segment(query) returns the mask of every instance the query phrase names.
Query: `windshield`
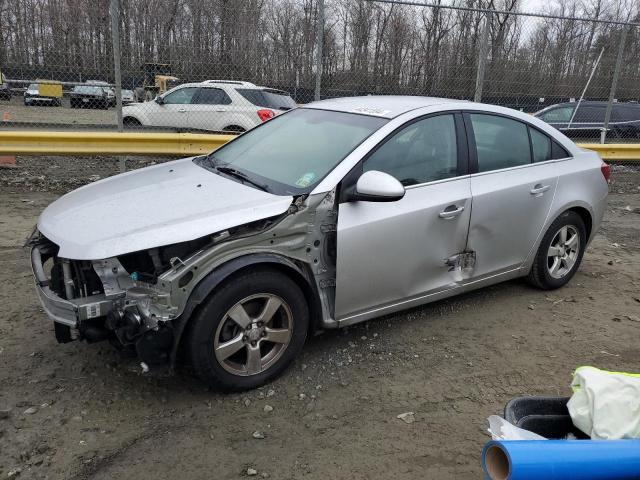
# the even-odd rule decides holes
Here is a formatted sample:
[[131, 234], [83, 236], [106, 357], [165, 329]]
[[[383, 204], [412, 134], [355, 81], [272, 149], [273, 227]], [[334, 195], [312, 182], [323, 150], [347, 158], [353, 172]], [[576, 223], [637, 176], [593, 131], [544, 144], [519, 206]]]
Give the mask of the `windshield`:
[[29, 84], [28, 89], [29, 90], [38, 90], [38, 85], [36, 84]]
[[287, 92], [270, 89], [237, 89], [238, 92], [248, 101], [257, 106], [285, 110], [297, 107], [294, 101]]
[[294, 195], [307, 193], [355, 148], [388, 121], [387, 119], [356, 114], [300, 108], [278, 116], [238, 137], [206, 157], [200, 157], [197, 163], [204, 167], [215, 171], [216, 167], [231, 167], [240, 172], [253, 181], [263, 185], [269, 192], [284, 195]]
[[103, 91], [102, 87], [92, 86], [76, 86], [73, 88], [73, 92], [77, 93], [88, 94], [96, 94], [100, 95], [104, 92]]

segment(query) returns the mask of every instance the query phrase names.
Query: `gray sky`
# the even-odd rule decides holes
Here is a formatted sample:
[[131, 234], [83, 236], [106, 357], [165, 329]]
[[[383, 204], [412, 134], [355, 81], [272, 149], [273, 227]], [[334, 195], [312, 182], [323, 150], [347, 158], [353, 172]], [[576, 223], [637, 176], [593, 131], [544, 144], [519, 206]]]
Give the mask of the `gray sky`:
[[521, 10], [529, 12], [539, 12], [547, 5], [551, 3], [558, 3], [551, 0], [521, 0]]

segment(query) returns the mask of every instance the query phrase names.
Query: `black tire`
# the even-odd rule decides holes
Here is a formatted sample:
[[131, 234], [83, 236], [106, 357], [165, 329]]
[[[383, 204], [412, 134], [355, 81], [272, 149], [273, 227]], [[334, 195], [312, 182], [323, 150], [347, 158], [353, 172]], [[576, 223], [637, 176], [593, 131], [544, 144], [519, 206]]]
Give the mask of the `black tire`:
[[243, 127], [236, 125], [231, 125], [224, 128], [223, 131], [224, 132], [232, 133], [236, 133], [240, 134], [245, 132], [246, 131]]
[[[547, 290], [560, 288], [569, 282], [579, 268], [586, 246], [587, 238], [585, 225], [580, 215], [573, 211], [568, 211], [563, 213], [550, 225], [541, 242], [537, 252], [530, 272], [527, 279], [531, 284], [541, 289]], [[564, 227], [568, 227], [575, 230], [579, 238], [579, 244], [573, 265], [559, 278], [552, 276], [549, 265], [550, 259], [548, 253], [552, 243], [559, 232]]]
[[[236, 275], [219, 287], [201, 306], [191, 320], [186, 336], [186, 350], [196, 374], [207, 384], [216, 389], [226, 391], [239, 391], [256, 388], [278, 377], [289, 365], [300, 352], [305, 342], [309, 324], [309, 311], [304, 294], [292, 279], [279, 271], [267, 268], [260, 268]], [[226, 323], [230, 322], [233, 326], [238, 327], [227, 316], [227, 312], [238, 303], [253, 295], [270, 295], [278, 297], [291, 314], [290, 324], [291, 332], [289, 343], [282, 347], [282, 352], [273, 363], [259, 373], [244, 376], [231, 373], [219, 362], [214, 353], [214, 336], [221, 335]], [[248, 355], [248, 346], [246, 351], [243, 346], [236, 355]], [[272, 346], [278, 345], [265, 342], [265, 352]], [[233, 332], [232, 336], [237, 338], [238, 332]]]

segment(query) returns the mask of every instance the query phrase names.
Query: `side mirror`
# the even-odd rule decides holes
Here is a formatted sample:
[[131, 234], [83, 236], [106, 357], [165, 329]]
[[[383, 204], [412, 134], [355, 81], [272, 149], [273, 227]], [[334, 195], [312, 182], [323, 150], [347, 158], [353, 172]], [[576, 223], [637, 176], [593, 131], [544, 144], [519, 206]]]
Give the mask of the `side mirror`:
[[355, 200], [378, 202], [390, 202], [399, 200], [403, 198], [405, 194], [405, 188], [396, 178], [384, 172], [372, 170], [364, 173], [359, 177], [356, 185]]
[[162, 105], [165, 103], [163, 97], [159, 96], [156, 96], [154, 100], [157, 104]]

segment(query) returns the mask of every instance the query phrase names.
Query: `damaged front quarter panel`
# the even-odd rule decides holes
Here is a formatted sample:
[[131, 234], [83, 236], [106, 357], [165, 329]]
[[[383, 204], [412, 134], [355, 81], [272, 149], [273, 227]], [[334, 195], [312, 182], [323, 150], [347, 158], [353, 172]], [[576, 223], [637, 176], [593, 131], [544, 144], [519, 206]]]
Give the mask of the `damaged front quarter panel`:
[[[337, 328], [334, 317], [335, 283], [335, 257], [337, 213], [334, 191], [326, 193], [296, 197], [287, 212], [280, 216], [220, 232], [213, 236], [212, 245], [196, 252], [188, 258], [181, 258], [167, 271], [159, 276], [155, 287], [160, 292], [166, 293], [166, 303], [154, 303], [153, 308], [160, 319], [174, 319], [184, 314], [188, 316], [195, 305], [187, 306], [195, 289], [209, 276], [221, 270], [224, 265], [242, 257], [253, 256], [272, 256], [295, 269], [312, 286], [319, 305], [317, 315], [320, 328]], [[197, 298], [196, 302], [205, 298]]]
[[[80, 337], [90, 341], [98, 341], [115, 336], [121, 345], [134, 345], [140, 358], [147, 364], [173, 363], [182, 333], [194, 308], [209, 295], [225, 277], [246, 266], [277, 263], [288, 269], [308, 297], [315, 328], [335, 328], [338, 324], [334, 321], [336, 237], [337, 212], [334, 192], [296, 197], [284, 214], [231, 228], [195, 240], [93, 261], [68, 260], [56, 256], [57, 252], [49, 253], [60, 266], [55, 291], [61, 296], [60, 301], [77, 310], [79, 321], [66, 327], [77, 328]], [[89, 270], [95, 272], [95, 281], [87, 282]], [[77, 270], [81, 262], [86, 274], [79, 275]]]

